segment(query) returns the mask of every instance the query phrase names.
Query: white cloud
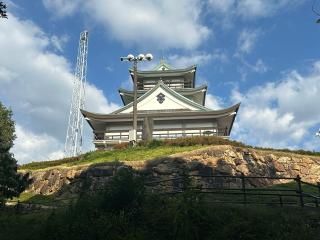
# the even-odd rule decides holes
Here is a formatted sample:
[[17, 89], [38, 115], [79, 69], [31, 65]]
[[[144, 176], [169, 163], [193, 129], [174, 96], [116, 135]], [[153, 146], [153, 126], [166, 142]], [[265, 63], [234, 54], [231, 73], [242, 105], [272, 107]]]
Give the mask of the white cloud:
[[69, 38], [70, 37], [66, 35], [60, 36], [62, 37], [56, 36], [55, 35], [51, 37], [50, 40], [55, 50], [60, 51], [58, 52], [63, 52], [64, 47], [67, 42], [68, 42]]
[[216, 50], [212, 53], [208, 52], [194, 52], [190, 55], [180, 55], [176, 54], [168, 56], [168, 62], [173, 66], [177, 68], [185, 68], [194, 65], [205, 65], [213, 61], [217, 62], [224, 63], [228, 62], [228, 58], [227, 54], [220, 50]]
[[[57, 148], [63, 146], [64, 143], [73, 84], [73, 70], [70, 66], [69, 62], [62, 56], [59, 55], [49, 50], [54, 48], [51, 40], [52, 38], [33, 23], [29, 21], [22, 21], [12, 14], [5, 24], [0, 24], [0, 31], [3, 33], [0, 37], [1, 54], [6, 57], [0, 58], [0, 100], [5, 102], [13, 109], [14, 117], [18, 125], [17, 139], [15, 149], [19, 152], [14, 152], [19, 157], [18, 161], [21, 163], [31, 159], [36, 160], [42, 160], [43, 155], [42, 151], [28, 150], [33, 148], [32, 146], [38, 146], [49, 145], [46, 149], [47, 156], [56, 156]], [[98, 112], [109, 112], [115, 109], [116, 105], [109, 102], [104, 96], [101, 90], [98, 90], [95, 86], [88, 84], [86, 93], [87, 99], [87, 106]], [[30, 141], [26, 143], [22, 142], [30, 136]], [[46, 141], [41, 140], [42, 137], [47, 137]], [[89, 137], [85, 140], [92, 141]]]
[[[112, 1], [94, 0], [90, 2], [89, 7], [97, 21], [102, 23], [110, 30], [115, 38], [127, 44], [134, 43], [140, 46], [152, 47], [161, 49], [170, 47], [192, 49], [197, 47], [208, 37], [210, 30], [205, 26], [200, 23], [201, 1], [183, 0], [172, 1], [170, 0], [152, 1], [144, 0], [124, 0]], [[113, 14], [115, 13], [124, 13], [122, 14]]]
[[8, 83], [13, 81], [17, 76], [17, 74], [13, 71], [9, 69], [2, 66], [0, 66], [0, 79], [2, 79], [2, 81]]
[[206, 102], [205, 106], [214, 110], [224, 109], [223, 108], [223, 101], [218, 97], [208, 93], [206, 96]]
[[238, 67], [238, 72], [240, 73], [242, 82], [243, 81], [246, 81], [248, 73], [257, 73], [261, 74], [267, 72], [269, 69], [268, 65], [261, 59], [259, 59], [254, 63], [252, 64], [248, 62], [241, 56], [239, 56], [240, 62], [241, 60], [242, 65]]
[[58, 140], [50, 135], [46, 134], [47, 133], [36, 134], [26, 129], [19, 125], [16, 125], [16, 134], [18, 137], [14, 144], [13, 151], [16, 159], [19, 160], [19, 164], [22, 164], [38, 160], [53, 160], [57, 159], [62, 158], [64, 154], [63, 151], [63, 144]]
[[253, 49], [257, 41], [260, 34], [260, 31], [256, 30], [253, 30], [245, 29], [240, 32], [237, 43], [237, 53], [240, 54], [250, 54]]
[[51, 11], [55, 13], [55, 16], [61, 17], [68, 16], [72, 15], [80, 6], [80, 4], [84, 1], [82, 0], [42, 0], [43, 3], [46, 8]]
[[267, 72], [269, 69], [267, 65], [263, 60], [259, 58], [255, 63], [251, 63], [246, 60], [245, 57], [252, 52], [261, 34], [262, 34], [260, 30], [256, 29], [243, 29], [239, 34], [237, 41], [237, 48], [234, 57], [238, 59], [239, 60], [241, 64], [238, 68], [238, 72], [240, 73], [242, 82], [243, 81], [245, 81], [249, 73], [259, 73], [261, 74]]
[[216, 12], [226, 13], [231, 10], [234, 6], [236, 2], [235, 0], [223, 0], [225, 1], [217, 0], [209, 0], [208, 3], [211, 8]]
[[233, 133], [238, 139], [251, 144], [263, 146], [280, 147], [312, 146], [305, 141], [306, 138], [313, 139], [314, 134], [310, 129], [320, 125], [320, 108], [317, 106], [320, 101], [320, 61], [314, 64], [312, 72], [306, 75], [302, 75], [295, 71], [290, 72], [285, 78], [278, 82], [268, 83], [262, 86], [255, 87], [244, 93], [235, 90], [232, 95], [233, 102], [241, 101], [242, 103], [235, 128]]
[[249, 63], [248, 67], [254, 72], [260, 73], [264, 73], [268, 70], [268, 66], [266, 65], [262, 59], [258, 59], [254, 65], [250, 65]]
[[270, 16], [276, 14], [279, 10], [284, 9], [289, 9], [303, 2], [303, 0], [267, 0], [269, 1], [261, 0], [241, 0], [243, 1], [239, 1], [237, 8], [239, 12], [239, 16], [240, 15], [244, 18], [269, 17], [267, 16]]
[[203, 52], [204, 53], [195, 53], [189, 56], [184, 55], [180, 55], [174, 54], [176, 55], [170, 55], [168, 58], [168, 62], [176, 68], [185, 68], [194, 65], [204, 65], [208, 63], [212, 58], [212, 54]]
[[[117, 40], [127, 45], [136, 45], [144, 49], [153, 48], [163, 49], [172, 48], [193, 49], [198, 47], [211, 33], [210, 29], [201, 23], [201, 18], [202, 4], [200, 0], [158, 0], [154, 1], [144, 0], [121, 0], [113, 1], [97, 0], [87, 1], [79, 0], [75, 2], [63, 0], [43, 0], [44, 4], [48, 9], [61, 16], [72, 14], [75, 10], [75, 4], [78, 4], [78, 8], [88, 16], [104, 26], [108, 31], [108, 35]], [[68, 6], [64, 11], [64, 5]]]
[[238, 1], [232, 0], [223, 0], [225, 1], [217, 0], [209, 0], [208, 3], [210, 9], [216, 14], [221, 14], [225, 18], [232, 22], [232, 18], [237, 20], [239, 16], [243, 19], [248, 20], [252, 20], [258, 18], [269, 17], [277, 13], [281, 10], [291, 9], [306, 1], [303, 0], [236, 0]]

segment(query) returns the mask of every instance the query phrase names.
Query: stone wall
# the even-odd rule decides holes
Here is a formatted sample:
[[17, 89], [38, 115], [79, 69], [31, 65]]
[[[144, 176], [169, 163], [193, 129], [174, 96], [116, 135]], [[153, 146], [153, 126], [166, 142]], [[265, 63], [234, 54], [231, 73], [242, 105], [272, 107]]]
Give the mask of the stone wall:
[[[93, 190], [100, 188], [107, 184], [110, 179], [119, 168], [128, 167], [145, 176], [148, 181], [155, 181], [173, 178], [186, 174], [197, 175], [238, 175], [242, 173], [248, 176], [294, 177], [300, 175], [303, 181], [314, 183], [320, 182], [320, 158], [316, 157], [301, 155], [272, 151], [266, 151], [240, 148], [228, 146], [212, 146], [201, 149], [183, 153], [176, 154], [165, 158], [146, 161], [126, 162], [118, 162], [108, 163], [86, 166], [50, 168], [31, 172], [34, 182], [28, 190], [38, 194], [48, 195], [56, 193], [61, 195], [79, 192], [82, 186], [89, 183], [89, 188]], [[230, 179], [212, 178], [197, 180], [203, 186], [227, 186], [231, 187], [240, 185], [239, 179]], [[268, 180], [254, 179], [247, 182], [248, 186], [262, 186], [286, 182]], [[173, 183], [166, 183], [170, 188]]]

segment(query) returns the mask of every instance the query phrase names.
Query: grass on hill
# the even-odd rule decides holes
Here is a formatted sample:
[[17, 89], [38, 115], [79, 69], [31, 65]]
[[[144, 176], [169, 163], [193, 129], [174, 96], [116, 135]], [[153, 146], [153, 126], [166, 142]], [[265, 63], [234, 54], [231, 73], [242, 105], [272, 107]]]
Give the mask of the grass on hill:
[[280, 151], [288, 153], [300, 154], [314, 156], [320, 156], [320, 152], [315, 152], [300, 150], [277, 149], [254, 147], [239, 142], [226, 139], [220, 137], [208, 136], [199, 136], [195, 137], [180, 138], [167, 140], [154, 140], [150, 142], [139, 142], [139, 146], [135, 148], [131, 148], [126, 144], [120, 144], [116, 145], [114, 150], [100, 150], [86, 153], [77, 157], [69, 158], [65, 158], [60, 160], [37, 162], [28, 163], [19, 167], [20, 170], [34, 170], [58, 166], [65, 166], [67, 167], [79, 165], [92, 164], [114, 161], [140, 161], [163, 157], [173, 154], [198, 149], [204, 146], [211, 145], [229, 145], [237, 147], [253, 148], [259, 150]]
[[11, 202], [15, 203], [18, 201], [21, 203], [42, 204], [40, 205], [53, 205], [53, 201], [55, 200], [55, 196], [53, 195], [47, 195], [37, 194], [33, 192], [22, 192], [19, 197], [16, 197], [11, 200], [8, 200], [9, 204]]
[[67, 167], [79, 165], [92, 164], [115, 161], [139, 161], [162, 157], [181, 152], [193, 150], [202, 147], [198, 145], [193, 146], [180, 147], [172, 146], [164, 146], [152, 148], [145, 147], [141, 147], [124, 149], [118, 149], [106, 151], [97, 151], [89, 152], [78, 157], [71, 158], [67, 158], [59, 160], [52, 161], [34, 162], [23, 165], [18, 169], [23, 170], [34, 170], [48, 168], [48, 167], [63, 166]]

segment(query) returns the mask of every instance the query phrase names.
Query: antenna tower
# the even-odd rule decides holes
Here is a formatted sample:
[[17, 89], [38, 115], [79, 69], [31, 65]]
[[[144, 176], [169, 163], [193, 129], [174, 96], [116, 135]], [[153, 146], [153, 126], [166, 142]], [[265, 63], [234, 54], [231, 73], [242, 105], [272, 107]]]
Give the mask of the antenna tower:
[[77, 58], [77, 63], [75, 71], [74, 82], [72, 97], [69, 116], [68, 126], [65, 144], [65, 157], [73, 157], [81, 154], [82, 141], [83, 127], [83, 118], [80, 109], [84, 109], [85, 105], [85, 89], [87, 66], [88, 40], [88, 31], [83, 31], [80, 35], [79, 46]]

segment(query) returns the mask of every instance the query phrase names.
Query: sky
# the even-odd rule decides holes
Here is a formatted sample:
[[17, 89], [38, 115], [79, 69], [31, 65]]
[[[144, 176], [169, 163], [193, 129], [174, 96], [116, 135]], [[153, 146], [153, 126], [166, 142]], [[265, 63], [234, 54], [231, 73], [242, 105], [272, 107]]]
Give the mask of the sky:
[[[320, 151], [320, 138], [315, 135], [320, 126], [320, 24], [316, 24], [317, 17], [311, 10], [313, 1], [308, 0], [120, 0], [27, 0], [3, 0], [8, 6], [8, 19], [0, 19], [0, 101], [12, 109], [16, 127], [16, 137], [13, 153], [20, 164], [36, 161], [60, 159], [63, 155], [80, 31], [89, 30], [88, 65], [86, 92], [86, 110], [99, 113], [110, 113], [123, 105], [117, 90], [121, 87], [131, 89], [132, 85], [128, 73], [129, 63], [120, 61], [120, 57], [130, 54], [153, 53], [154, 61], [139, 63], [139, 68], [145, 70], [154, 67], [163, 58], [171, 65], [177, 68], [183, 68], [197, 64], [196, 85], [208, 84], [208, 91], [206, 105], [213, 109], [220, 109], [242, 102], [230, 138], [255, 146]], [[89, 126], [85, 122], [84, 151], [93, 150], [92, 135]], [[315, 8], [320, 10], [320, 1], [315, 1]]]

